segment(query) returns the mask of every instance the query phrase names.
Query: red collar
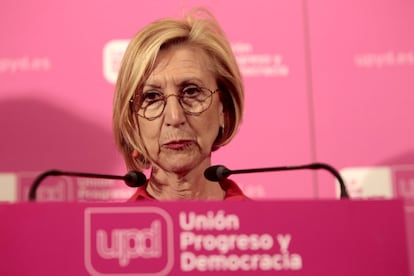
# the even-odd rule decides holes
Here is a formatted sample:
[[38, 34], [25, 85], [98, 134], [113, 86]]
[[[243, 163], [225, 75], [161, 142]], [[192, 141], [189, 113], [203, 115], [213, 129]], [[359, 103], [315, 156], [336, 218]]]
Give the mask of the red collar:
[[[219, 183], [224, 190], [225, 191], [225, 195], [224, 200], [229, 201], [237, 201], [250, 200], [242, 191], [235, 182], [229, 179], [224, 180]], [[144, 200], [157, 200], [149, 194], [146, 189], [147, 187], [148, 182], [143, 186], [139, 187], [136, 191], [128, 201], [129, 202]]]

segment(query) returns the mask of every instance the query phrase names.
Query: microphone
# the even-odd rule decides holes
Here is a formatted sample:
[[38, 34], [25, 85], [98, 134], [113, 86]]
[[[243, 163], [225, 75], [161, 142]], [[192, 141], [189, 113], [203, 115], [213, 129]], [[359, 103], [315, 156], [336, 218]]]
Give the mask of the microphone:
[[46, 177], [51, 176], [72, 176], [92, 178], [109, 179], [118, 179], [123, 180], [128, 186], [133, 187], [139, 187], [145, 184], [146, 180], [146, 176], [142, 172], [136, 171], [129, 171], [125, 176], [109, 175], [101, 174], [85, 173], [73, 172], [54, 170], [50, 170], [41, 174], [35, 179], [30, 188], [29, 193], [29, 201], [36, 201], [36, 191], [40, 184]]
[[339, 183], [340, 189], [340, 198], [350, 198], [348, 193], [344, 182], [341, 176], [337, 170], [331, 166], [327, 164], [323, 163], [310, 163], [312, 164], [293, 166], [272, 167], [264, 168], [249, 169], [235, 170], [231, 170], [222, 165], [217, 165], [209, 167], [204, 171], [205, 178], [211, 181], [218, 182], [224, 179], [233, 174], [253, 173], [258, 172], [283, 171], [294, 170], [309, 169], [313, 170], [320, 169], [324, 169], [328, 171], [333, 174]]

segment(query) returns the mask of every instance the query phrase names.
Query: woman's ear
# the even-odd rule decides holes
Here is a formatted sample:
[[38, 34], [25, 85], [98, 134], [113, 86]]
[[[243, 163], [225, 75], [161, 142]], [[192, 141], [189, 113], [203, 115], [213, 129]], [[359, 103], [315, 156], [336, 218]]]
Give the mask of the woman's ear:
[[225, 117], [224, 110], [222, 102], [220, 105], [219, 122], [220, 128], [221, 126], [224, 130], [225, 122]]

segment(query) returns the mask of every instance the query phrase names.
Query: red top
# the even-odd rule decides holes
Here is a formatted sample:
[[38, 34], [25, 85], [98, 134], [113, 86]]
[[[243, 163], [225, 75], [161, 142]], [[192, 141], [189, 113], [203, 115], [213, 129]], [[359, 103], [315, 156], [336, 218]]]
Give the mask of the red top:
[[[229, 201], [238, 201], [251, 200], [247, 196], [243, 194], [242, 190], [239, 188], [235, 182], [229, 179], [224, 180], [219, 183], [224, 190], [225, 194], [224, 200]], [[148, 182], [143, 186], [139, 187], [138, 187], [136, 191], [133, 195], [128, 201], [129, 202], [144, 200], [157, 200], [149, 194], [146, 190], [146, 189]]]

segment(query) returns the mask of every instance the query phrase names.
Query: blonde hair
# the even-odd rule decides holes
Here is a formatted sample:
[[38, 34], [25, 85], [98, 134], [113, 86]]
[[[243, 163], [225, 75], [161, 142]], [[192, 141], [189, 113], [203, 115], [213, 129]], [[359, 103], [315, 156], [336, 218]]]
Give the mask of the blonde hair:
[[[244, 90], [240, 72], [229, 42], [215, 18], [205, 9], [195, 9], [182, 19], [165, 18], [153, 22], [146, 26], [133, 37], [129, 44], [123, 57], [115, 89], [113, 112], [113, 130], [115, 137], [115, 141], [125, 160], [128, 169], [144, 169], [149, 167], [146, 150], [141, 142], [137, 117], [132, 108], [130, 101], [146, 80], [151, 72], [158, 54], [161, 50], [173, 45], [187, 44], [203, 49], [211, 60], [212, 67], [220, 92], [220, 98], [223, 104], [223, 109], [225, 118], [224, 127], [219, 134], [213, 146], [213, 151], [230, 142], [236, 133], [241, 122], [244, 102]], [[132, 158], [133, 149], [140, 153], [138, 158]]]

